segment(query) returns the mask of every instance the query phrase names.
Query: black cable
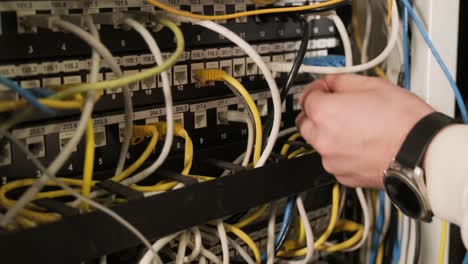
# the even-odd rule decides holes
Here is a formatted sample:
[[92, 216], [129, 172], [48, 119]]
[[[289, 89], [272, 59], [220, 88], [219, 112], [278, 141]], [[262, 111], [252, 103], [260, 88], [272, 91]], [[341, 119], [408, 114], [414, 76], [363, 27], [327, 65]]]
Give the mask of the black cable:
[[421, 247], [421, 222], [419, 221], [415, 221], [415, 253], [414, 264], [418, 264], [419, 262]]
[[[302, 16], [294, 13], [293, 17], [300, 25], [303, 33], [299, 50], [294, 61], [290, 72], [288, 75], [287, 80], [283, 88], [280, 93], [281, 102], [284, 103], [289, 92], [296, 78], [305, 56], [307, 52], [308, 45], [311, 33], [311, 29], [309, 24], [307, 20]], [[273, 123], [274, 117], [273, 112], [270, 112], [264, 125], [263, 135], [265, 139], [266, 139], [271, 131]], [[263, 142], [263, 149], [267, 143]]]

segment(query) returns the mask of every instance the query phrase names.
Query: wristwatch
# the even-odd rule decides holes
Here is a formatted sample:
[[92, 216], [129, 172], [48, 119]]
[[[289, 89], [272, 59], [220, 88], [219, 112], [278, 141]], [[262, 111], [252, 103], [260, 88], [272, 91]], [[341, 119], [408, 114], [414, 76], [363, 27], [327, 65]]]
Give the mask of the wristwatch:
[[428, 198], [424, 172], [422, 168], [422, 164], [425, 153], [433, 138], [444, 128], [452, 124], [456, 123], [454, 119], [439, 112], [434, 112], [421, 119], [412, 129], [405, 140], [400, 150], [389, 167], [384, 174], [384, 187], [393, 204], [409, 217], [428, 222], [432, 220], [433, 215]]

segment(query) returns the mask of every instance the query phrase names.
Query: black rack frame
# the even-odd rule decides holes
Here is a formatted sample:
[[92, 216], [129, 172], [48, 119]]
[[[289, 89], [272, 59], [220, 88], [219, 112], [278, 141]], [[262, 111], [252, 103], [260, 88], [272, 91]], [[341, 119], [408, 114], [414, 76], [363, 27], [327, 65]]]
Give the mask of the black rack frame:
[[[322, 166], [320, 157], [316, 155], [310, 155], [290, 160], [286, 160], [279, 163], [252, 170], [240, 172], [234, 175], [207, 182], [197, 184], [181, 189], [142, 199], [135, 200], [124, 204], [113, 207], [114, 211], [130, 222], [148, 238], [152, 240], [198, 224], [206, 223], [211, 220], [236, 213], [262, 204], [309, 190], [328, 188], [334, 183], [334, 179], [327, 174]], [[33, 229], [14, 232], [8, 232], [0, 233], [1, 263], [34, 263], [38, 262], [51, 264], [78, 263], [139, 245], [139, 241], [127, 230], [114, 220], [100, 212], [93, 212], [88, 214], [68, 217], [58, 222], [42, 225]]]

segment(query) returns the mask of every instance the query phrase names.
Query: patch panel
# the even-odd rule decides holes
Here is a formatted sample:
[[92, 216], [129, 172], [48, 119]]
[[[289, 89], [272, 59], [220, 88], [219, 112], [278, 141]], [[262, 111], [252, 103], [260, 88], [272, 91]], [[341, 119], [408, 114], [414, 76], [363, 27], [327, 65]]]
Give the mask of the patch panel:
[[[229, 124], [221, 120], [228, 110], [242, 110], [243, 106], [236, 97], [230, 97], [199, 101], [195, 100], [179, 103], [174, 106], [174, 121], [184, 126], [193, 140], [196, 149], [202, 149], [231, 142], [235, 142], [246, 139], [245, 126]], [[78, 125], [77, 121], [71, 120], [63, 122], [57, 122], [49, 121], [44, 124], [17, 128], [13, 132], [18, 139], [23, 140], [36, 155], [48, 161], [56, 155], [70, 139]], [[95, 167], [100, 170], [108, 170], [113, 168], [118, 153], [118, 149], [122, 141], [124, 133], [124, 123], [125, 117], [123, 113], [119, 112], [96, 115], [93, 120], [95, 133], [96, 155]], [[20, 177], [29, 177], [33, 169], [32, 164], [13, 147], [11, 160], [15, 163], [2, 165], [2, 172], [13, 178]], [[165, 107], [155, 108], [153, 106], [135, 110], [134, 115], [135, 124], [153, 123], [165, 120]], [[80, 173], [83, 163], [84, 140], [77, 148], [64, 168], [59, 172], [59, 176], [73, 176]], [[252, 94], [252, 99], [261, 105], [260, 109], [269, 109], [271, 105], [269, 92], [263, 91]], [[144, 143], [131, 148], [129, 155], [130, 162], [144, 150]], [[296, 86], [291, 89], [290, 98], [302, 91], [303, 86]], [[179, 142], [176, 151], [182, 151], [184, 145]], [[293, 106], [288, 103], [287, 107], [290, 112]], [[284, 125], [293, 125], [293, 123], [288, 123]], [[108, 148], [103, 146], [113, 146]]]

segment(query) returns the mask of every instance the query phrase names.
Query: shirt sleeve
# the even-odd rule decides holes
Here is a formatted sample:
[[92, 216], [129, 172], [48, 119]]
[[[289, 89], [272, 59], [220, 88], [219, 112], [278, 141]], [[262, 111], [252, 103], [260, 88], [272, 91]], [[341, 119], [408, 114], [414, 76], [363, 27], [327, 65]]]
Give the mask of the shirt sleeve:
[[435, 215], [440, 218], [460, 226], [465, 247], [468, 247], [468, 126], [464, 125], [453, 125], [442, 130], [434, 139], [427, 150], [424, 163], [429, 200], [430, 204]]

